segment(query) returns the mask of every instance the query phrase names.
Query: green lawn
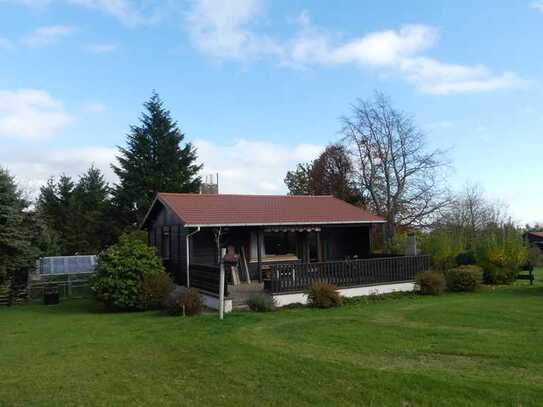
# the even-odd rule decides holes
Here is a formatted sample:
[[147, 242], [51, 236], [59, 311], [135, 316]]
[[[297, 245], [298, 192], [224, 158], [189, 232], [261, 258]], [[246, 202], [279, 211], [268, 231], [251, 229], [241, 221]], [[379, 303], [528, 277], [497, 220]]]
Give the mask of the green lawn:
[[543, 404], [543, 286], [539, 283], [531, 288], [523, 281], [512, 287], [486, 288], [476, 294], [450, 294], [440, 297], [412, 297], [348, 306], [334, 310], [287, 310], [269, 314], [233, 313], [222, 322], [210, 315], [190, 319], [163, 316], [157, 313], [105, 314], [92, 301], [73, 301], [50, 307], [35, 305], [0, 309], [0, 405], [62, 406], [67, 405], [343, 405], [412, 406], [505, 405], [526, 406]]

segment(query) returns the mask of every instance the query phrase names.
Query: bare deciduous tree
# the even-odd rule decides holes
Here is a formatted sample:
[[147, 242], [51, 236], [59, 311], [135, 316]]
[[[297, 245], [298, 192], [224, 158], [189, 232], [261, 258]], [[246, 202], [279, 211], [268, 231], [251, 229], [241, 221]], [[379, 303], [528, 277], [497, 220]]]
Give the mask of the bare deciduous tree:
[[496, 226], [500, 227], [511, 223], [511, 219], [508, 213], [506, 205], [498, 201], [491, 200], [486, 197], [483, 190], [480, 185], [468, 183], [461, 192], [457, 193], [451, 201], [447, 209], [436, 222], [435, 227], [445, 227], [455, 232], [458, 236], [462, 236], [467, 247], [471, 247], [479, 232], [483, 231], [489, 227]]
[[422, 226], [429, 225], [435, 215], [449, 204], [450, 197], [444, 182], [444, 170], [447, 166], [443, 151], [438, 150], [428, 151], [424, 135], [415, 125], [410, 117], [392, 107], [390, 101], [382, 94], [376, 93], [374, 100], [359, 100], [357, 104], [353, 105], [351, 115], [343, 118], [343, 127], [344, 140], [352, 155], [354, 167], [355, 181], [370, 209], [384, 217], [387, 221], [385, 229], [385, 242], [390, 246], [398, 226]]

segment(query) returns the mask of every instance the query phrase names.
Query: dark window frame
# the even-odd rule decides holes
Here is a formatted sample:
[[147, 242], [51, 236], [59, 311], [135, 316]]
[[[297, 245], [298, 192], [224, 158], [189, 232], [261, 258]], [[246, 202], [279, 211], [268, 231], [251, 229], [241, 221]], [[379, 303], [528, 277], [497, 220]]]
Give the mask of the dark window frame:
[[171, 252], [171, 230], [170, 226], [163, 226], [161, 232], [161, 258], [164, 260], [170, 260]]

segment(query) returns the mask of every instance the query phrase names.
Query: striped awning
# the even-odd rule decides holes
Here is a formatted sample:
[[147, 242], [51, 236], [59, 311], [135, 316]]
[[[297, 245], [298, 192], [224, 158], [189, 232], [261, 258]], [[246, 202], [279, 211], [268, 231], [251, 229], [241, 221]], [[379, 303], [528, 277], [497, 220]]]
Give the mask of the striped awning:
[[291, 226], [287, 227], [272, 227], [264, 229], [265, 232], [320, 232], [321, 228], [317, 226], [300, 226], [298, 227], [294, 226]]

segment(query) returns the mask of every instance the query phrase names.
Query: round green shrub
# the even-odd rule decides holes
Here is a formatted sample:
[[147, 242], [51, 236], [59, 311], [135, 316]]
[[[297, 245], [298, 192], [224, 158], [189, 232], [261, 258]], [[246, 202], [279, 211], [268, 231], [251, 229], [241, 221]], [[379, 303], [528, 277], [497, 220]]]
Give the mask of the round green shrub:
[[417, 274], [416, 279], [416, 283], [419, 288], [419, 292], [424, 295], [440, 295], [445, 291], [446, 287], [446, 283], [445, 278], [442, 272], [432, 271], [428, 271], [426, 272], [422, 272]]
[[342, 298], [338, 291], [335, 285], [319, 281], [314, 281], [310, 286], [308, 293], [308, 302], [310, 306], [318, 308], [328, 308], [337, 307], [342, 305]]
[[479, 288], [481, 282], [483, 277], [483, 271], [481, 267], [473, 265], [468, 265], [464, 266], [460, 266], [449, 270], [445, 273], [446, 284], [449, 291], [474, 291]]
[[91, 283], [91, 288], [99, 302], [104, 303], [109, 310], [130, 310], [145, 309], [145, 304], [143, 292], [143, 283], [144, 279], [164, 273], [164, 268], [160, 259], [155, 255], [155, 250], [144, 243], [138, 237], [131, 234], [125, 234], [120, 237], [119, 242], [111, 246], [97, 257], [96, 274]]

